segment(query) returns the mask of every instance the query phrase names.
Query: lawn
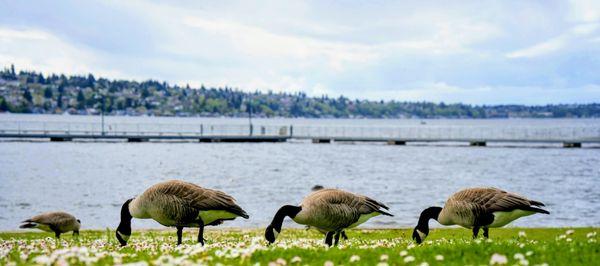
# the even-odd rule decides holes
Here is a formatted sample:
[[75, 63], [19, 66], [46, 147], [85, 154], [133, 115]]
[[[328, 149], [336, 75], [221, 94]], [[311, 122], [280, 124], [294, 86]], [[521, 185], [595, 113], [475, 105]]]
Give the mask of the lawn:
[[349, 240], [343, 242], [337, 247], [328, 248], [324, 245], [322, 235], [317, 232], [300, 229], [284, 229], [274, 245], [267, 246], [261, 229], [219, 229], [211, 228], [204, 233], [208, 244], [204, 247], [195, 243], [196, 230], [184, 231], [184, 243], [177, 247], [175, 230], [137, 231], [132, 235], [128, 246], [121, 248], [114, 237], [114, 231], [85, 230], [78, 239], [66, 234], [58, 242], [53, 238], [53, 234], [41, 232], [0, 232], [0, 265], [47, 264], [104, 264], [169, 265], [201, 264], [250, 265], [429, 265], [487, 265], [494, 263], [513, 265], [600, 265], [600, 247], [597, 234], [598, 228], [511, 228], [490, 230], [491, 239], [471, 239], [470, 230], [462, 229], [433, 229], [423, 245], [415, 245], [410, 238], [412, 229], [347, 230]]

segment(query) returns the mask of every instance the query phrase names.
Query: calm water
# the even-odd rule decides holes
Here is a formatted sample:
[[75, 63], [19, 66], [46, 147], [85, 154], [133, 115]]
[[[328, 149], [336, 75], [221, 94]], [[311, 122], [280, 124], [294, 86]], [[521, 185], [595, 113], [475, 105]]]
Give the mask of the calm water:
[[[524, 218], [511, 225], [518, 226], [600, 226], [600, 148], [579, 149], [514, 147], [494, 147], [478, 148], [462, 146], [393, 146], [373, 144], [341, 144], [315, 145], [304, 142], [252, 144], [206, 143], [134, 143], [76, 142], [64, 143], [0, 141], [0, 230], [16, 230], [21, 220], [39, 212], [59, 209], [69, 211], [81, 219], [85, 228], [115, 227], [119, 221], [119, 210], [122, 203], [154, 183], [170, 179], [182, 179], [207, 187], [220, 189], [232, 195], [250, 215], [252, 219], [227, 222], [226, 226], [247, 227], [264, 227], [281, 205], [298, 203], [314, 184], [340, 188], [371, 196], [389, 205], [396, 217], [375, 217], [363, 227], [413, 227], [421, 210], [431, 205], [442, 205], [446, 197], [460, 188], [475, 186], [494, 186], [520, 193], [546, 204], [551, 216], [536, 215]], [[488, 124], [501, 126], [512, 123], [534, 126], [599, 126], [598, 120], [427, 120], [427, 123], [450, 123], [470, 125]], [[283, 120], [284, 123], [351, 124], [420, 123], [420, 120], [301, 120]], [[30, 119], [37, 121], [80, 119], [84, 121], [98, 118], [82, 117], [0, 115], [0, 120], [17, 120]], [[152, 121], [197, 121], [190, 118], [107, 118]], [[135, 220], [133, 226], [139, 228], [161, 228], [156, 222]], [[214, 119], [220, 122], [244, 123], [243, 119]], [[283, 121], [265, 120], [274, 123]]]

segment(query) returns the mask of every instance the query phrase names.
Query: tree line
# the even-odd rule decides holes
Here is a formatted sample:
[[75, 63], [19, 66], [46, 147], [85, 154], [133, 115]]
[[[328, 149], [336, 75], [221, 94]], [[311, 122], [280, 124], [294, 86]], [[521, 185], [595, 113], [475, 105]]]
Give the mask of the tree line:
[[555, 118], [576, 117], [600, 117], [600, 103], [544, 105], [531, 106], [521, 105], [473, 105], [458, 103], [449, 104], [445, 103], [349, 99], [343, 96], [331, 97], [325, 95], [318, 97], [310, 97], [302, 92], [291, 93], [281, 92], [246, 92], [228, 87], [208, 88], [204, 86], [193, 88], [189, 86], [179, 86], [153, 80], [139, 82], [130, 80], [111, 80], [104, 78], [97, 78], [90, 74], [82, 76], [76, 75], [53, 74], [45, 76], [34, 71], [16, 71], [12, 65], [0, 71], [0, 112], [61, 114], [67, 112], [73, 114], [97, 114], [103, 111], [108, 114], [115, 115], [197, 116], [246, 116], [251, 112], [253, 116], [266, 117], [346, 118], [468, 118], [551, 117]]

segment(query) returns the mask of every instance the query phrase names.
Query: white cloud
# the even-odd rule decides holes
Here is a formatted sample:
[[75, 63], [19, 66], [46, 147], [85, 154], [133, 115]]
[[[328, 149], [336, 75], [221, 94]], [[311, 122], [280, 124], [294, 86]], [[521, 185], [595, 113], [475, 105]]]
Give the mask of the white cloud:
[[508, 53], [506, 56], [510, 58], [522, 58], [535, 57], [543, 55], [559, 50], [564, 47], [567, 43], [567, 38], [564, 36], [561, 36], [554, 38], [541, 43], [536, 44], [530, 47]]
[[14, 64], [19, 68], [24, 68], [45, 73], [61, 73], [82, 74], [93, 73], [98, 75], [113, 76], [122, 76], [119, 72], [113, 69], [109, 70], [94, 66], [99, 62], [98, 53], [77, 47], [48, 32], [38, 29], [26, 28], [28, 29], [18, 29], [4, 28], [0, 27], [0, 65], [6, 66], [10, 64]]
[[[401, 85], [395, 93], [394, 91], [395, 96], [393, 96], [394, 99], [404, 99], [414, 101], [419, 101], [424, 100], [438, 102], [446, 101], [447, 102], [466, 102], [463, 100], [461, 101], [460, 98], [469, 95], [471, 96], [491, 91], [489, 87], [480, 87], [471, 89], [465, 88], [439, 81], [434, 82], [420, 82], [412, 84]], [[392, 94], [387, 96], [392, 98]]]
[[567, 49], [577, 42], [586, 41], [594, 42], [598, 38], [595, 34], [600, 27], [600, 1], [590, 0], [570, 0], [569, 4], [568, 19], [574, 23], [567, 31], [551, 39], [535, 44], [532, 46], [507, 53], [506, 56], [510, 58], [528, 58], [546, 55], [555, 52], [562, 50]]
[[46, 33], [42, 31], [30, 29], [24, 30], [18, 30], [7, 28], [0, 28], [0, 40], [5, 41], [9, 41], [17, 39], [36, 40], [45, 40], [51, 37]]
[[[399, 84], [396, 89], [390, 90], [385, 90], [371, 89], [365, 90], [358, 95], [348, 95], [346, 96], [362, 98], [366, 97], [370, 99], [376, 100], [380, 99], [406, 101], [424, 101], [454, 103], [479, 104], [527, 104], [572, 103], [576, 102], [583, 103], [600, 102], [600, 87], [594, 84], [590, 84], [582, 87], [570, 88], [551, 88], [536, 86], [483, 86], [468, 88], [449, 84], [446, 82], [436, 81], [438, 82], [425, 82], [410, 84]], [[583, 94], [574, 94], [573, 90], [586, 92]]]
[[[441, 3], [391, 1], [355, 3], [291, 2], [276, 1], [258, 4], [252, 1], [164, 2], [133, 0], [134, 1], [82, 2], [78, 5], [98, 17], [84, 22], [71, 6], [56, 5], [51, 15], [40, 11], [35, 18], [0, 10], [0, 66], [15, 63], [17, 67], [46, 72], [77, 74], [93, 73], [111, 78], [156, 79], [183, 85], [228, 86], [244, 90], [303, 91], [315, 96], [326, 93], [333, 97], [342, 94], [353, 98], [479, 102], [521, 101], [527, 90], [538, 92], [541, 87], [571, 88], [571, 94], [593, 96], [594, 89], [585, 89], [581, 84], [598, 84], [590, 70], [597, 69], [600, 21], [597, 8], [599, 1], [575, 1], [571, 3], [505, 2], [491, 3], [463, 2], [452, 5]], [[23, 9], [29, 4], [17, 1], [9, 3]], [[560, 60], [549, 60], [551, 55], [561, 55]], [[115, 19], [101, 19], [109, 15]]]
[[588, 35], [593, 33], [600, 27], [600, 23], [583, 23], [585, 24], [580, 24], [576, 26], [571, 29], [571, 32], [576, 35]]
[[566, 32], [558, 36], [553, 38], [526, 48], [507, 53], [506, 56], [510, 58], [528, 58], [541, 56], [565, 49], [565, 48], [572, 47], [574, 43], [584, 40], [593, 41], [594, 39], [594, 34], [600, 27], [600, 23], [581, 23], [583, 24], [578, 24], [572, 27]]
[[318, 83], [312, 87], [308, 93], [313, 96], [315, 97], [319, 97], [324, 95], [335, 96], [324, 84]]
[[569, 0], [569, 17], [572, 21], [583, 22], [595, 22], [600, 20], [600, 1], [594, 0]]
[[377, 55], [370, 46], [352, 43], [330, 42], [306, 37], [302, 37], [290, 35], [276, 34], [261, 28], [242, 24], [231, 21], [223, 20], [207, 19], [191, 16], [184, 17], [184, 24], [214, 34], [227, 36], [231, 42], [241, 53], [251, 56], [273, 58], [284, 57], [291, 60], [297, 59], [304, 60], [326, 58], [330, 68], [337, 71], [342, 71], [345, 64], [362, 63], [368, 63], [377, 59]]
[[[587, 92], [600, 94], [600, 85], [596, 84], [588, 84], [584, 86], [583, 85], [583, 90]], [[595, 99], [596, 101], [600, 99]], [[594, 99], [589, 99], [592, 100]]]

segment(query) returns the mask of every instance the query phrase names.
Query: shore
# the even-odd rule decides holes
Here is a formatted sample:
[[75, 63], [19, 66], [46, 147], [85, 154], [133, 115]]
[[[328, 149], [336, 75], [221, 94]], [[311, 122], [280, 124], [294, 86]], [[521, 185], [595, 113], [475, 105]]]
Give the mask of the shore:
[[175, 246], [176, 235], [174, 230], [138, 230], [132, 235], [128, 246], [120, 248], [111, 230], [82, 230], [79, 239], [65, 233], [58, 242], [51, 233], [39, 232], [0, 232], [0, 264], [60, 264], [64, 262], [71, 264], [98, 264], [102, 265], [123, 264], [136, 262], [140, 265], [220, 264], [231, 265], [334, 265], [478, 265], [496, 263], [512, 265], [590, 265], [600, 262], [600, 251], [598, 243], [597, 227], [579, 228], [512, 228], [490, 229], [490, 239], [472, 239], [470, 230], [460, 228], [432, 229], [423, 245], [416, 245], [411, 239], [412, 229], [359, 229], [346, 231], [350, 240], [342, 240], [338, 247], [327, 248], [323, 242], [323, 235], [314, 230], [294, 229], [283, 229], [274, 245], [267, 246], [261, 229], [210, 228], [204, 233], [208, 243], [204, 248], [196, 243], [197, 230], [185, 229], [182, 246]]

